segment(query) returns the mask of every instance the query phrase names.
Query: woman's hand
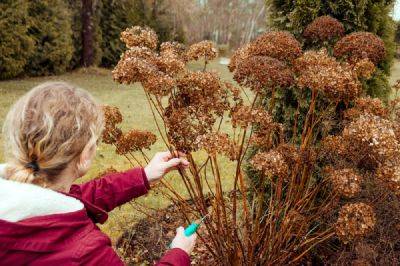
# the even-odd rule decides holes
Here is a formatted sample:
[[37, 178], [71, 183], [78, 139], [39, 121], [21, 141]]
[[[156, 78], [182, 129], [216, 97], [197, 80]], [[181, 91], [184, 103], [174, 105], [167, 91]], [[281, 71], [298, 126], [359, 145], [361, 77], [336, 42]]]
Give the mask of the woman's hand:
[[179, 248], [183, 250], [189, 255], [190, 255], [194, 248], [196, 242], [197, 236], [197, 234], [196, 233], [188, 237], [187, 238], [184, 234], [184, 229], [183, 227], [179, 227], [176, 231], [177, 233], [170, 246], [170, 248]]
[[[160, 180], [162, 177], [170, 171], [179, 167], [185, 168], [189, 166], [189, 162], [183, 158], [174, 158], [170, 152], [160, 152], [156, 153], [154, 157], [144, 169], [149, 182], [150, 183]], [[178, 154], [181, 156], [184, 154]]]

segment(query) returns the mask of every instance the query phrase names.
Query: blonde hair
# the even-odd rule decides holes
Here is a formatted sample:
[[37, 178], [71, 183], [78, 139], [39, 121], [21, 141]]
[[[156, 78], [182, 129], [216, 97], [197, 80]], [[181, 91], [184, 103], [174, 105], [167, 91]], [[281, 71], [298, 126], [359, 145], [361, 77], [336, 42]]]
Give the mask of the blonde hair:
[[5, 155], [7, 162], [7, 170], [6, 179], [27, 183], [34, 183], [40, 185], [44, 185], [54, 182], [59, 174], [75, 159], [80, 155], [86, 145], [91, 143], [95, 144], [103, 129], [103, 114], [100, 107], [88, 92], [64, 82], [48, 82], [37, 86], [27, 93], [15, 103], [7, 115], [3, 128]]

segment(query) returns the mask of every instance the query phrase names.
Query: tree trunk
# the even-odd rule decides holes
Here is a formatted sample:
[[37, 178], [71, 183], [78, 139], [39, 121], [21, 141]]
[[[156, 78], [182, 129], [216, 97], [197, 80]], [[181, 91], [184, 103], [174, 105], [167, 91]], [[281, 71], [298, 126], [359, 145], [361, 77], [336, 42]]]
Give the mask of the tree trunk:
[[94, 61], [94, 35], [93, 12], [93, 0], [82, 0], [82, 14], [81, 12], [82, 24], [82, 66], [87, 67], [93, 65]]

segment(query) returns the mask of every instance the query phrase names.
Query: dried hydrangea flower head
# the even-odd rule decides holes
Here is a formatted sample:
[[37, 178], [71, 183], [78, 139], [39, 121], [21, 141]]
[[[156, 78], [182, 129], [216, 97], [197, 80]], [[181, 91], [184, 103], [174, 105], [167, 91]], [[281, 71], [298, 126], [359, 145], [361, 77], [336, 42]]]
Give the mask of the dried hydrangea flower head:
[[231, 140], [227, 134], [223, 133], [211, 133], [199, 137], [197, 140], [200, 148], [204, 149], [210, 155], [216, 156], [218, 154], [222, 154], [226, 156], [231, 160], [238, 160], [239, 147]]
[[188, 72], [177, 80], [177, 90], [174, 98], [170, 100], [170, 105], [176, 107], [194, 107], [193, 111], [214, 113], [220, 117], [229, 107], [228, 98], [228, 92], [216, 73], [210, 72], [196, 71], [198, 72]]
[[208, 41], [201, 41], [190, 46], [186, 54], [186, 58], [189, 60], [198, 60], [203, 58], [208, 61], [214, 59], [218, 56], [218, 52], [213, 43], [214, 42]]
[[343, 36], [345, 31], [343, 24], [336, 19], [329, 16], [319, 16], [312, 22], [307, 26], [302, 35], [307, 39], [315, 42], [319, 41], [323, 42], [333, 40]]
[[228, 67], [231, 72], [235, 71], [239, 63], [247, 59], [250, 55], [250, 44], [246, 44], [243, 46], [238, 48], [233, 54], [230, 59], [230, 63], [229, 63]]
[[131, 152], [139, 151], [145, 149], [150, 149], [150, 146], [154, 144], [156, 141], [156, 136], [152, 133], [148, 131], [135, 130], [131, 130], [122, 136], [118, 141], [116, 145], [116, 150], [117, 154], [123, 155], [127, 154]]
[[175, 80], [171, 77], [161, 72], [157, 72], [155, 73], [151, 73], [153, 74], [147, 76], [146, 80], [142, 81], [142, 85], [145, 90], [146, 91], [151, 94], [160, 97], [169, 95], [173, 89], [176, 84]]
[[382, 101], [378, 98], [364, 97], [366, 98], [357, 98], [355, 101], [354, 107], [351, 108], [345, 111], [344, 116], [349, 119], [355, 119], [359, 117], [364, 114], [369, 114], [385, 118], [387, 118], [388, 114], [388, 109], [384, 106]]
[[159, 72], [155, 64], [157, 61], [157, 55], [147, 47], [135, 47], [125, 51], [117, 65], [112, 72], [114, 80], [120, 83], [128, 84], [145, 81], [149, 75], [155, 75]]
[[331, 183], [334, 190], [340, 195], [349, 198], [355, 197], [361, 190], [362, 177], [353, 170], [354, 169], [347, 168], [343, 169], [327, 169], [328, 177]]
[[105, 105], [103, 106], [102, 107], [103, 111], [106, 125], [110, 125], [114, 126], [121, 123], [123, 120], [122, 114], [121, 113], [118, 107]]
[[286, 62], [292, 62], [296, 58], [300, 56], [302, 52], [301, 46], [294, 36], [288, 32], [280, 31], [271, 31], [261, 35], [250, 44], [249, 51], [249, 56], [266, 56], [274, 58]]
[[118, 141], [122, 136], [122, 131], [120, 128], [113, 126], [106, 125], [102, 133], [102, 141], [107, 144], [114, 144], [118, 142]]
[[392, 190], [397, 194], [399, 195], [400, 191], [400, 158], [398, 157], [387, 160], [379, 166], [376, 172], [376, 176], [381, 180]]
[[176, 93], [169, 100], [169, 104], [165, 111], [165, 120], [168, 130], [168, 136], [170, 141], [178, 150], [187, 151], [193, 151], [198, 149], [198, 145], [197, 138], [210, 132], [217, 118], [222, 117], [225, 111], [229, 109], [229, 102], [228, 100], [229, 92], [216, 74], [211, 72], [189, 72], [177, 79]]
[[283, 178], [287, 177], [289, 169], [287, 164], [284, 159], [283, 155], [279, 152], [275, 150], [270, 150], [272, 151], [258, 153], [252, 158], [250, 162], [253, 167], [257, 170], [263, 172], [264, 175], [271, 178], [275, 177], [275, 176]]
[[168, 54], [172, 54], [183, 60], [185, 55], [186, 49], [185, 45], [182, 44], [178, 42], [165, 42], [160, 45], [160, 55]]
[[305, 54], [294, 61], [294, 69], [298, 74], [297, 83], [300, 88], [308, 88], [313, 90], [323, 92], [330, 100], [337, 101], [343, 100], [347, 102], [352, 100], [360, 94], [362, 90], [362, 86], [357, 77], [357, 76], [350, 66], [339, 62], [334, 58], [329, 56], [326, 50], [322, 50], [318, 51], [308, 51], [304, 53]]
[[373, 230], [376, 224], [376, 220], [374, 211], [372, 207], [364, 203], [350, 203], [342, 207], [339, 213], [339, 216], [335, 226], [336, 233], [341, 240], [346, 243], [365, 236]]
[[394, 131], [392, 122], [383, 118], [369, 114], [364, 114], [345, 127], [342, 134], [343, 138], [351, 144], [348, 149], [357, 149], [359, 154], [353, 156], [367, 156], [373, 160], [378, 164], [391, 158], [399, 156], [400, 152], [400, 145]]
[[334, 56], [339, 58], [340, 57], [346, 58], [349, 62], [353, 64], [357, 62], [362, 59], [368, 58], [370, 61], [376, 65], [386, 56], [386, 51], [384, 42], [380, 38], [374, 34], [369, 32], [355, 32], [347, 35], [337, 42], [334, 48]]
[[377, 68], [375, 66], [367, 57], [356, 62], [354, 66], [354, 70], [359, 78], [368, 79], [370, 79]]
[[174, 76], [184, 71], [185, 65], [185, 56], [184, 58], [185, 47], [177, 42], [166, 42], [161, 44], [160, 49], [160, 53], [157, 64], [159, 69], [163, 72], [169, 75]]
[[215, 122], [215, 119], [212, 114], [208, 113], [204, 113], [196, 112], [193, 107], [187, 108], [174, 108], [170, 106], [166, 108], [164, 116], [165, 116], [165, 123], [168, 129], [167, 134], [169, 142], [178, 150], [184, 152], [190, 152], [198, 150], [199, 146], [198, 137], [206, 134], [210, 133]]
[[287, 87], [291, 86], [294, 82], [294, 75], [290, 68], [283, 62], [277, 59], [265, 56], [252, 56], [238, 63], [238, 64], [234, 73], [234, 80], [238, 82], [240, 85], [248, 87], [257, 92], [262, 93], [266, 91], [280, 87]]
[[104, 115], [105, 126], [103, 131], [102, 134], [102, 141], [107, 144], [115, 144], [122, 135], [122, 130], [115, 126], [123, 121], [123, 119], [122, 115], [117, 107], [104, 105], [106, 106], [102, 107]]
[[123, 32], [121, 34], [121, 40], [126, 44], [127, 48], [131, 48], [136, 46], [141, 47], [147, 47], [153, 50], [157, 48], [158, 40], [157, 34], [151, 29], [146, 27], [145, 28], [138, 26], [133, 26], [135, 27], [128, 28]]
[[257, 125], [263, 127], [269, 127], [273, 122], [272, 118], [268, 112], [265, 109], [261, 108], [253, 108], [250, 106], [240, 105], [232, 111], [231, 115], [232, 119], [232, 126], [235, 127], [247, 128], [248, 126], [256, 124]]
[[326, 158], [339, 156], [340, 157], [344, 157], [348, 152], [347, 146], [348, 146], [346, 141], [344, 140], [342, 136], [328, 136], [322, 140], [321, 143], [321, 149], [320, 154], [321, 156]]

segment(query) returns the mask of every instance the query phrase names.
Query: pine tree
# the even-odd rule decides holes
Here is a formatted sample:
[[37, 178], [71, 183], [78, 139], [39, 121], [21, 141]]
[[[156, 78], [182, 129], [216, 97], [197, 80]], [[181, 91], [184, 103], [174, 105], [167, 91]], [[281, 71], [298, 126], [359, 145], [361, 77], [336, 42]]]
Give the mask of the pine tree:
[[28, 5], [26, 1], [22, 0], [6, 0], [0, 2], [0, 10], [2, 11], [0, 14], [0, 79], [6, 79], [15, 77], [22, 73], [27, 62], [27, 58], [33, 53], [33, 41], [31, 36], [27, 35], [29, 23], [28, 12]]
[[38, 1], [29, 1], [28, 13], [30, 18], [31, 24], [28, 30], [28, 35], [34, 39], [35, 45], [34, 53], [29, 58], [28, 63], [25, 67], [25, 72], [31, 75], [45, 75], [62, 73], [66, 71], [71, 59], [73, 51], [71, 21], [71, 15], [64, 1], [60, 0], [42, 0]]
[[122, 31], [131, 26], [138, 25], [146, 25], [145, 5], [143, 1], [139, 0], [133, 1], [124, 1], [102, 0], [102, 4], [101, 17], [99, 27], [101, 28], [102, 36], [101, 48], [102, 52], [101, 65], [105, 67], [113, 67], [118, 61], [125, 48], [123, 42], [120, 41], [120, 35]]

